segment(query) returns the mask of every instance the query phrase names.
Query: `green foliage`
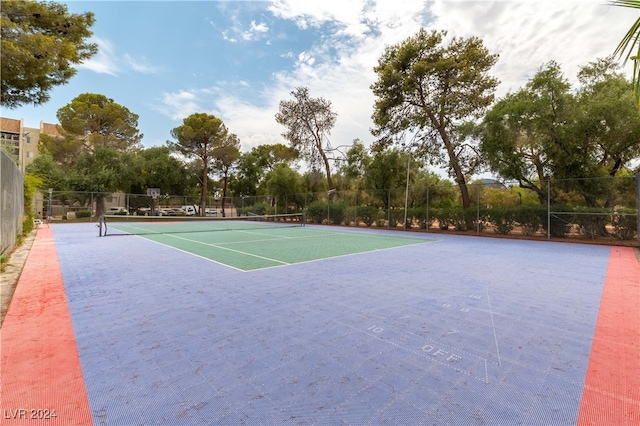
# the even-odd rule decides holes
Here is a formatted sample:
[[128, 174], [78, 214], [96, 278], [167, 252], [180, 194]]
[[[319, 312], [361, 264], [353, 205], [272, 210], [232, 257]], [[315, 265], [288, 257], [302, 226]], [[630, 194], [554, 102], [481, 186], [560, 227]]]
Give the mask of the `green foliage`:
[[611, 221], [611, 210], [602, 208], [578, 207], [574, 209], [573, 223], [577, 224], [580, 234], [589, 239], [596, 239], [596, 238], [609, 235], [606, 229], [606, 225]]
[[275, 164], [274, 169], [266, 176], [266, 186], [269, 193], [276, 198], [278, 205], [285, 206], [290, 194], [296, 194], [298, 187], [298, 175], [285, 163]]
[[545, 233], [548, 233], [551, 237], [562, 238], [566, 237], [571, 228], [571, 215], [566, 213], [571, 212], [571, 208], [564, 205], [553, 205], [549, 221], [547, 217], [548, 213], [546, 208], [538, 211], [540, 215], [544, 215], [542, 222], [542, 227]]
[[396, 45], [387, 47], [374, 69], [379, 79], [370, 87], [376, 97], [373, 116], [375, 127], [371, 132], [379, 138], [378, 146], [384, 147], [394, 142], [403, 142], [407, 133], [414, 134], [414, 140], [420, 141], [417, 150], [432, 162], [450, 168], [461, 191], [463, 206], [468, 207], [470, 202], [466, 184], [466, 176], [471, 175], [479, 164], [477, 155], [470, 145], [474, 141], [463, 122], [477, 119], [493, 101], [498, 80], [488, 75], [488, 71], [496, 63], [498, 56], [490, 54], [477, 37], [463, 38], [453, 37], [444, 45], [447, 32], [421, 29], [413, 36]]
[[523, 235], [530, 236], [535, 235], [541, 227], [543, 223], [546, 223], [547, 208], [545, 206], [535, 205], [522, 205], [515, 209], [514, 208], [515, 221], [520, 225]]
[[[624, 63], [629, 60], [634, 61], [633, 74], [633, 84], [636, 103], [640, 108], [640, 67], [638, 61], [640, 61], [640, 18], [635, 20], [630, 28], [614, 51], [614, 55], [618, 55], [620, 58], [624, 58]], [[640, 9], [640, 0], [612, 0], [611, 4], [616, 6], [627, 7], [634, 9]]]
[[635, 105], [631, 86], [618, 71], [619, 67], [610, 59], [601, 59], [582, 67], [577, 75], [581, 87], [573, 89], [556, 62], [548, 62], [521, 90], [509, 94], [497, 102], [485, 116], [480, 134], [482, 155], [487, 161], [492, 171], [507, 179], [516, 179], [522, 187], [535, 191], [541, 203], [545, 202], [547, 193], [546, 182], [550, 178], [553, 187], [562, 189], [565, 193], [574, 192], [583, 198], [588, 207], [613, 207], [616, 191], [612, 179], [595, 179], [622, 175], [640, 153], [640, 116]]
[[89, 30], [95, 21], [94, 14], [90, 12], [82, 14], [70, 14], [65, 4], [27, 0], [3, 0], [0, 10], [0, 36], [2, 57], [0, 73], [1, 77], [1, 96], [3, 107], [12, 108], [27, 104], [45, 104], [50, 98], [50, 91], [56, 86], [66, 84], [77, 72], [73, 66], [82, 63], [99, 51], [97, 44], [87, 42], [93, 33]]
[[517, 221], [517, 212], [520, 208], [516, 207], [500, 206], [491, 208], [489, 211], [488, 219], [494, 225], [494, 232], [503, 235], [509, 235], [513, 230]]
[[620, 240], [631, 240], [635, 238], [638, 232], [637, 223], [637, 216], [638, 212], [634, 209], [628, 208], [618, 208], [612, 216], [611, 221], [613, 228], [613, 238]]
[[76, 211], [76, 218], [80, 219], [84, 218], [88, 218], [91, 217], [91, 211], [87, 210], [78, 210], [80, 211]]
[[211, 162], [216, 158], [216, 150], [224, 146], [228, 145], [229, 137], [228, 131], [222, 120], [213, 115], [205, 113], [195, 113], [183, 119], [183, 124], [171, 130], [171, 135], [176, 141], [166, 143], [172, 152], [176, 152], [184, 156], [188, 159], [195, 159], [201, 163], [202, 168], [201, 183], [201, 208], [206, 205], [208, 190], [208, 185]]
[[171, 154], [170, 150], [166, 145], [137, 150], [131, 154], [131, 167], [132, 183], [130, 187], [131, 192], [137, 194], [145, 194], [148, 188], [160, 188], [163, 194], [188, 194], [192, 188], [196, 186], [195, 181], [198, 181], [187, 169], [185, 164], [180, 160]]
[[327, 215], [327, 202], [315, 201], [308, 205], [307, 210], [307, 217], [311, 219], [313, 223], [322, 223], [326, 219]]
[[[120, 152], [124, 152], [136, 146], [144, 136], [138, 132], [138, 116], [123, 106], [118, 104], [112, 99], [100, 94], [84, 93], [76, 97], [68, 104], [58, 110], [57, 115], [62, 131], [63, 137], [75, 141], [80, 145], [79, 151], [90, 153], [100, 147], [108, 147]], [[47, 152], [53, 153], [57, 139], [45, 146]]]
[[329, 224], [339, 225], [343, 223], [345, 219], [346, 202], [342, 201], [338, 201], [336, 202], [331, 202], [328, 204], [329, 210]]

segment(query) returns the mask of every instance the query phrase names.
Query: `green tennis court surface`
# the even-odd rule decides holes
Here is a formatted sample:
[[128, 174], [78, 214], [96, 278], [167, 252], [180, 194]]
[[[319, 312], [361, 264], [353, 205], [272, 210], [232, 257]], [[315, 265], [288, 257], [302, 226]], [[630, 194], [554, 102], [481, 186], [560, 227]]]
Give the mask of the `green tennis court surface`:
[[[139, 237], [145, 238], [166, 246], [172, 247], [239, 270], [246, 271], [281, 266], [322, 259], [425, 243], [431, 240], [399, 236], [390, 236], [361, 233], [333, 231], [300, 226], [298, 227], [281, 227], [216, 231], [177, 232], [169, 229], [167, 233], [140, 233]], [[123, 232], [140, 231], [144, 225], [140, 224], [112, 223], [111, 229]]]

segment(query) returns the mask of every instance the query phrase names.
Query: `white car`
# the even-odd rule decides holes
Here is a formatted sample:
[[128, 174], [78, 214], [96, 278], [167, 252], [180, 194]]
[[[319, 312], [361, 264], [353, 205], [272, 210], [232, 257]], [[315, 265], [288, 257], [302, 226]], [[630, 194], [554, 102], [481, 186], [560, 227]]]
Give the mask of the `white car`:
[[128, 215], [129, 213], [127, 209], [123, 207], [109, 207], [106, 213], [108, 215]]

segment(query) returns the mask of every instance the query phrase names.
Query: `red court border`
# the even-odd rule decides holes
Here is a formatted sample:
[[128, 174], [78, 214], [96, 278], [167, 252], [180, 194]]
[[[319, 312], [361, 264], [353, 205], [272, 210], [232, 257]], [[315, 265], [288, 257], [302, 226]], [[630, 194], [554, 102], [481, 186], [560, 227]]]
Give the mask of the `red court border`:
[[609, 425], [613, 426], [632, 425], [640, 425], [640, 265], [632, 248], [612, 246], [592, 346], [577, 424], [581, 426], [592, 425]]
[[52, 231], [48, 226], [37, 229], [37, 234], [23, 269], [0, 332], [1, 363], [0, 368], [0, 424], [20, 425], [24, 424], [93, 425], [92, 418], [81, 369], [79, 357]]

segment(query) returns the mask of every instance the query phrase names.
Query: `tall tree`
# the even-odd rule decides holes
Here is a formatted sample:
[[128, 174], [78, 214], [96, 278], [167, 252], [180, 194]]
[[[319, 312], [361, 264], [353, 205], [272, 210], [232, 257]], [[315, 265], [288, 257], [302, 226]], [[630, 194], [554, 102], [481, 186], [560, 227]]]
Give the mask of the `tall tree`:
[[0, 54], [1, 96], [4, 107], [13, 108], [30, 103], [37, 105], [45, 103], [49, 100], [51, 89], [56, 86], [66, 84], [77, 72], [73, 66], [81, 63], [97, 53], [98, 45], [86, 42], [93, 33], [89, 30], [96, 20], [90, 11], [83, 14], [70, 14], [66, 5], [53, 2], [38, 2], [31, 0], [3, 0], [0, 9]]
[[201, 214], [204, 214], [206, 207], [208, 182], [211, 163], [215, 157], [214, 150], [222, 146], [228, 135], [228, 131], [222, 120], [212, 115], [204, 113], [195, 113], [183, 119], [183, 124], [171, 130], [171, 134], [176, 142], [168, 141], [167, 144], [173, 151], [179, 153], [189, 159], [197, 159], [202, 161], [203, 169], [200, 209]]
[[135, 152], [134, 161], [134, 168], [135, 178], [132, 185], [131, 192], [137, 194], [144, 194], [147, 188], [160, 188], [163, 193], [176, 194], [186, 194], [189, 190], [189, 186], [193, 183], [191, 174], [187, 169], [185, 164], [177, 158], [171, 155], [170, 149], [166, 146], [157, 146], [140, 150]]
[[[637, 18], [632, 25], [619, 44], [613, 54], [625, 59], [624, 62], [632, 60], [634, 64], [633, 71], [633, 77], [632, 81], [635, 93], [636, 105], [640, 107], [640, 18]], [[612, 4], [616, 6], [632, 8], [633, 9], [640, 9], [640, 0], [612, 0]]]
[[[64, 139], [65, 153], [93, 152], [99, 147], [108, 147], [120, 152], [124, 152], [134, 147], [142, 140], [143, 136], [137, 128], [139, 116], [133, 113], [125, 107], [117, 103], [112, 99], [100, 94], [85, 93], [76, 97], [68, 104], [58, 110], [57, 117], [60, 124], [60, 133]], [[56, 137], [49, 137], [45, 136], [41, 141], [46, 147], [47, 151], [52, 153], [60, 151], [60, 147], [53, 147], [51, 141], [55, 144], [60, 144], [60, 139]]]
[[39, 148], [42, 152], [51, 154], [66, 174], [66, 180], [71, 189], [79, 191], [89, 191], [101, 193], [96, 198], [96, 211], [99, 216], [104, 213], [104, 199], [102, 194], [127, 189], [130, 185], [129, 172], [131, 168], [123, 166], [130, 163], [127, 153], [137, 147], [142, 137], [137, 128], [138, 116], [105, 96], [97, 94], [85, 93], [73, 99], [71, 103], [59, 109], [57, 115], [60, 124], [58, 128], [61, 136], [40, 135]]
[[567, 127], [565, 123], [572, 120], [575, 103], [570, 91], [570, 84], [563, 75], [558, 63], [551, 61], [540, 68], [536, 74], [523, 88], [500, 99], [487, 113], [482, 124], [481, 149], [482, 154], [487, 160], [492, 171], [507, 179], [516, 179], [521, 187], [536, 192], [542, 205], [547, 202], [547, 179], [554, 174], [552, 160], [558, 161], [560, 156], [571, 159], [571, 154], [561, 141], [566, 139]]
[[299, 178], [298, 174], [285, 163], [279, 163], [267, 174], [266, 181], [266, 186], [268, 191], [271, 196], [275, 197], [275, 203], [283, 207], [283, 212], [288, 213], [288, 205], [295, 201], [294, 196], [298, 191], [298, 186]]
[[299, 152], [302, 158], [310, 162], [312, 168], [316, 168], [320, 163], [324, 167], [329, 188], [333, 190], [334, 186], [331, 177], [330, 163], [326, 153], [332, 149], [329, 139], [330, 134], [338, 115], [332, 110], [331, 103], [323, 98], [311, 98], [307, 87], [299, 87], [290, 93], [295, 100], [281, 101], [279, 105], [279, 111], [275, 117], [277, 122], [286, 127], [287, 131], [281, 135], [290, 142], [291, 148]]
[[584, 197], [587, 207], [610, 206], [615, 202], [613, 180], [597, 179], [620, 175], [640, 154], [640, 116], [635, 105], [632, 85], [618, 71], [618, 66], [610, 59], [601, 59], [582, 67], [578, 75], [581, 86], [574, 90], [563, 76], [558, 63], [551, 62], [542, 67], [524, 88], [500, 100], [487, 114], [482, 124], [481, 149], [492, 170], [505, 178], [518, 180], [521, 187], [534, 190], [542, 203], [546, 203], [547, 192], [546, 183], [547, 179], [557, 179], [556, 187], [577, 191]]
[[260, 145], [251, 149], [252, 150], [241, 154], [236, 164], [236, 173], [229, 180], [229, 187], [235, 196], [253, 196], [258, 193], [260, 186], [264, 184], [265, 175], [275, 167], [275, 165], [281, 163], [290, 164], [296, 160], [298, 156], [297, 152], [283, 144], [273, 144], [269, 145]]
[[418, 33], [399, 44], [387, 47], [374, 70], [378, 75], [378, 79], [371, 87], [376, 99], [372, 118], [376, 127], [371, 132], [379, 138], [379, 144], [383, 146], [393, 142], [401, 142], [410, 136], [417, 143], [419, 152], [428, 157], [432, 163], [446, 165], [460, 190], [464, 208], [471, 206], [462, 156], [475, 152], [467, 150], [466, 139], [461, 135], [460, 128], [465, 122], [479, 118], [493, 101], [498, 80], [488, 75], [488, 71], [497, 62], [497, 55], [490, 54], [479, 38], [453, 38], [448, 45], [444, 45], [445, 31], [428, 31], [421, 29]]
[[214, 164], [214, 169], [220, 174], [222, 181], [222, 200], [221, 207], [222, 217], [226, 216], [225, 211], [225, 200], [227, 196], [227, 191], [230, 172], [240, 157], [240, 141], [237, 135], [233, 134], [228, 134], [224, 139], [221, 146], [215, 148], [213, 152], [215, 157]]
[[348, 186], [352, 189], [364, 189], [366, 172], [372, 160], [365, 146], [359, 139], [355, 139], [351, 147], [347, 151], [343, 162], [340, 168], [340, 172], [348, 183], [349, 182]]

